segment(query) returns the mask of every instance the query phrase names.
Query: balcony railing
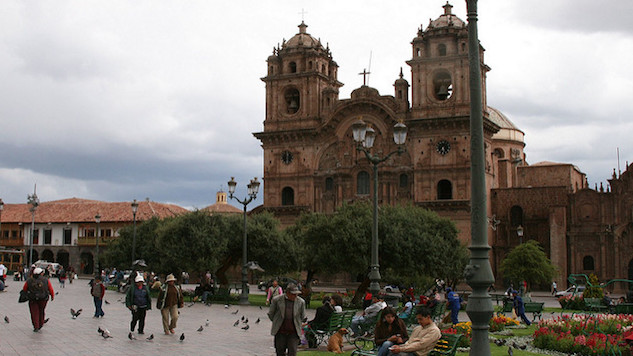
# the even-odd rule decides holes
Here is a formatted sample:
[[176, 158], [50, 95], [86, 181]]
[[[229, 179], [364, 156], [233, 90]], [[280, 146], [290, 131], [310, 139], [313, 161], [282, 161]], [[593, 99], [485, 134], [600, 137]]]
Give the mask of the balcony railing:
[[[96, 237], [92, 236], [80, 236], [77, 241], [77, 245], [82, 246], [95, 246], [96, 242]], [[99, 237], [99, 246], [103, 246], [107, 244], [109, 240], [115, 239], [117, 237], [113, 237], [111, 236], [109, 237]]]

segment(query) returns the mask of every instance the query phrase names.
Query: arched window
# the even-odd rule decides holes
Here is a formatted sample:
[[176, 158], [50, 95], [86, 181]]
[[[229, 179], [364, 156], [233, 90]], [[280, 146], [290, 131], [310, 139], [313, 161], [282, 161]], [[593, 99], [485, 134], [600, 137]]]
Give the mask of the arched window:
[[437, 199], [440, 200], [448, 200], [453, 199], [452, 196], [452, 183], [448, 180], [442, 180], [438, 182], [437, 187]]
[[294, 190], [290, 187], [284, 187], [282, 191], [282, 206], [289, 206], [294, 205]]
[[408, 188], [409, 184], [408, 179], [408, 175], [403, 173], [399, 177], [399, 187], [402, 188]]
[[446, 56], [446, 45], [444, 44], [439, 44], [438, 47], [438, 52], [439, 56]]
[[585, 256], [583, 259], [583, 270], [594, 270], [594, 258], [591, 256]]
[[289, 68], [291, 73], [296, 73], [297, 71], [297, 66], [295, 62], [290, 62], [289, 64]]
[[325, 190], [328, 191], [332, 191], [334, 188], [334, 183], [333, 178], [329, 177], [325, 179]]
[[357, 178], [357, 194], [360, 195], [369, 195], [370, 193], [370, 182], [369, 175], [366, 171], [362, 171], [358, 173]]
[[511, 226], [516, 227], [520, 225], [523, 225], [523, 209], [519, 206], [513, 206], [510, 210], [510, 218]]

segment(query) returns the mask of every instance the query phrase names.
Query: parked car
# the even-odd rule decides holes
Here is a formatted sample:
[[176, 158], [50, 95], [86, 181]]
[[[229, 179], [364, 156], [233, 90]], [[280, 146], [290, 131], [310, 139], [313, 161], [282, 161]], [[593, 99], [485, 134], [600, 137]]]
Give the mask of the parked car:
[[279, 285], [285, 290], [285, 289], [289, 283], [293, 283], [297, 285], [300, 283], [296, 280], [292, 278], [288, 277], [278, 277], [280, 278], [270, 279], [267, 281], [260, 281], [258, 285], [258, 289], [264, 291], [268, 289], [272, 284], [273, 280], [277, 280]]
[[52, 270], [51, 276], [57, 276], [57, 275], [59, 271], [62, 267], [60, 264], [43, 260], [38, 260], [33, 264], [37, 267], [41, 268], [45, 270], [49, 269], [50, 266]]
[[396, 292], [400, 292], [400, 289], [398, 285], [392, 284], [386, 284], [384, 287], [385, 292], [388, 293]]
[[562, 291], [558, 291], [555, 295], [555, 297], [563, 297], [574, 294], [575, 291], [575, 295], [582, 295], [585, 289], [585, 285], [579, 285], [577, 286], [572, 286], [567, 289]]

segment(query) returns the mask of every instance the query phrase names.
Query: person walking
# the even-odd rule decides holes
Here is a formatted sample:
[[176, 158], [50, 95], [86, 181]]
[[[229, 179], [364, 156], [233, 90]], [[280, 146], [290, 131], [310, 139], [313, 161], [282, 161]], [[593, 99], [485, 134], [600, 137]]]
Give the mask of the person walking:
[[274, 344], [276, 352], [276, 356], [296, 356], [300, 340], [302, 321], [305, 317], [305, 301], [297, 295], [301, 293], [294, 283], [289, 283], [285, 294], [274, 297], [270, 303], [268, 314], [269, 319], [272, 321], [271, 333], [274, 337]]
[[151, 298], [149, 288], [144, 283], [144, 279], [141, 275], [137, 275], [134, 279], [135, 285], [127, 289], [126, 296], [126, 307], [132, 312], [132, 320], [130, 326], [130, 331], [134, 332], [137, 323], [138, 321], [138, 333], [143, 335], [144, 331], [146, 312], [147, 310], [151, 310]]
[[269, 305], [274, 297], [284, 294], [282, 289], [281, 286], [278, 285], [278, 281], [273, 279], [272, 284], [269, 288], [268, 287], [267, 294], [266, 305]]
[[58, 278], [60, 286], [60, 288], [65, 288], [65, 283], [67, 278], [67, 274], [65, 269], [62, 266], [60, 270], [58, 273]]
[[178, 317], [179, 315], [178, 308], [182, 308], [184, 304], [182, 290], [180, 286], [175, 284], [176, 280], [175, 276], [173, 274], [169, 274], [166, 278], [165, 285], [162, 286], [157, 299], [157, 307], [161, 312], [163, 328], [166, 335], [174, 334], [177, 326]]
[[104, 313], [102, 309], [103, 298], [105, 294], [105, 287], [100, 276], [96, 276], [94, 281], [91, 287], [91, 294], [93, 297], [95, 307], [95, 311], [94, 318], [104, 317]]
[[458, 318], [459, 312], [461, 308], [461, 304], [462, 298], [455, 292], [450, 288], [446, 288], [447, 294], [447, 300], [449, 308], [451, 312], [451, 321], [453, 325], [459, 323]]
[[527, 326], [531, 326], [531, 323], [525, 314], [525, 308], [524, 303], [521, 297], [517, 292], [518, 291], [514, 291], [513, 294], [514, 299], [513, 304], [513, 306], [518, 317], [520, 317]]
[[49, 296], [53, 302], [54, 298], [54, 291], [51, 283], [47, 278], [43, 276], [43, 269], [38, 267], [33, 270], [33, 274], [26, 281], [22, 289], [27, 292], [29, 297], [29, 308], [34, 332], [38, 332], [46, 322], [45, 315], [45, 310]]
[[552, 284], [552, 295], [554, 295], [555, 296], [558, 291], [557, 290], [557, 285], [556, 281], [553, 281]]

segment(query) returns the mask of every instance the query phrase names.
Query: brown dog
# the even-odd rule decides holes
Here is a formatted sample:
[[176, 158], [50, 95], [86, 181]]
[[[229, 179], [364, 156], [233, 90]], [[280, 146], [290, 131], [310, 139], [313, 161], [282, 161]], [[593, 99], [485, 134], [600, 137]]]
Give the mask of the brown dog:
[[343, 347], [343, 335], [348, 334], [348, 330], [344, 328], [341, 328], [334, 334], [330, 337], [328, 343], [327, 347], [327, 351], [337, 353], [343, 353], [342, 349]]

